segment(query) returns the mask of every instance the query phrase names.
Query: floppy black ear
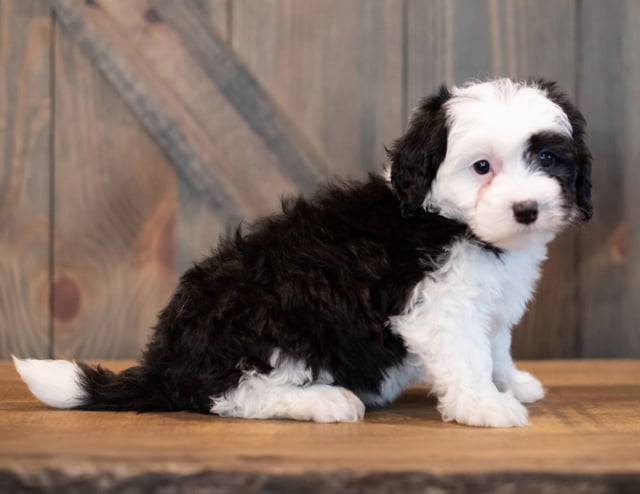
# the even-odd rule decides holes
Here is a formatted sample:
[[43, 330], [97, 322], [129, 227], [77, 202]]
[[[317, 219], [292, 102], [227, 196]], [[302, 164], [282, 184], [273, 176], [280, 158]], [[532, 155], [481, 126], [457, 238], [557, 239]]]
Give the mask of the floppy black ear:
[[401, 202], [403, 214], [410, 215], [421, 207], [423, 202], [440, 165], [446, 155], [448, 130], [446, 114], [443, 105], [452, 96], [444, 85], [437, 94], [423, 100], [412, 116], [407, 132], [396, 141], [391, 149], [387, 151], [391, 164], [391, 181], [394, 189]]
[[575, 186], [576, 198], [576, 203], [581, 213], [581, 220], [587, 221], [592, 217], [593, 211], [591, 196], [591, 173], [592, 155], [585, 142], [585, 135], [586, 121], [581, 113], [570, 100], [567, 95], [558, 89], [556, 82], [539, 79], [534, 82], [546, 93], [548, 98], [562, 108], [567, 116], [572, 127], [572, 135], [577, 171]]
[[578, 160], [579, 164], [578, 169], [578, 173], [576, 181], [576, 202], [582, 214], [581, 219], [586, 222], [590, 220], [593, 214], [593, 207], [591, 197], [591, 190], [592, 186], [591, 177], [591, 164], [592, 160], [590, 151], [585, 146]]

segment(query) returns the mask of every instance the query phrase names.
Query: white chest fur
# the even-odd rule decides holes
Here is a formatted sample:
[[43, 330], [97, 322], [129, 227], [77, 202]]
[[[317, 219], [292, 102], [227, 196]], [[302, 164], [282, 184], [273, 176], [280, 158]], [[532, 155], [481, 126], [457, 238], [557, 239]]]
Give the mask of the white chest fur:
[[[539, 266], [546, 256], [546, 247], [538, 246], [498, 255], [470, 241], [462, 241], [453, 245], [444, 264], [437, 270], [427, 275], [415, 288], [402, 314], [390, 318], [393, 330], [403, 337], [410, 354], [402, 366], [390, 370], [388, 390], [383, 384], [380, 400], [390, 398], [398, 392], [403, 384], [411, 385], [418, 374], [433, 387], [440, 400], [440, 408], [444, 416], [457, 417], [459, 413], [446, 411], [450, 401], [453, 408], [460, 406], [455, 398], [461, 394], [470, 395], [465, 390], [472, 388], [502, 400], [492, 380], [492, 373], [499, 367], [510, 375], [515, 372], [509, 355], [510, 329], [521, 317], [532, 294], [539, 275]], [[526, 420], [526, 411], [523, 417], [505, 419], [507, 423]], [[522, 415], [517, 401], [513, 407]]]
[[405, 338], [421, 340], [420, 335], [433, 332], [446, 331], [454, 321], [467, 327], [488, 331], [513, 325], [520, 319], [532, 294], [539, 275], [539, 265], [546, 255], [546, 247], [540, 246], [498, 255], [469, 241], [462, 241], [453, 245], [444, 264], [436, 271], [427, 275], [415, 288], [402, 314], [391, 319], [393, 328]]

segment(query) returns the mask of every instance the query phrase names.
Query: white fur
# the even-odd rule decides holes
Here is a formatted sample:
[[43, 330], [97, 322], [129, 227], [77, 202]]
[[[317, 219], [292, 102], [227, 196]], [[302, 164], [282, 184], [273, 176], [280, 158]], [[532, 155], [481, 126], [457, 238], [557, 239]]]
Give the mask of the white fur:
[[534, 376], [527, 372], [516, 369], [513, 363], [510, 352], [511, 338], [511, 333], [507, 325], [502, 324], [502, 330], [498, 330], [493, 333], [491, 339], [491, 350], [493, 362], [493, 373], [492, 371], [493, 382], [500, 391], [511, 391], [516, 398], [523, 403], [530, 403], [543, 398], [545, 393], [542, 384]]
[[391, 166], [389, 165], [385, 165], [382, 169], [380, 173], [381, 178], [391, 187]]
[[[453, 246], [444, 265], [417, 286], [403, 314], [391, 318], [393, 328], [404, 340], [410, 352], [418, 356], [422, 361], [439, 401], [439, 409], [445, 419], [471, 425], [503, 427], [523, 425], [527, 424], [527, 410], [518, 400], [531, 401], [541, 397], [542, 388], [532, 375], [528, 378], [515, 369], [509, 353], [510, 327], [521, 318], [532, 292], [539, 273], [538, 266], [547, 253], [543, 246], [533, 246], [528, 249], [497, 255], [469, 241], [461, 241]], [[494, 377], [494, 360], [499, 364]], [[502, 392], [496, 386], [494, 379], [498, 382]]]
[[306, 365], [304, 361], [292, 359], [275, 350], [271, 358], [271, 365], [275, 368], [267, 375], [252, 371], [245, 373], [236, 388], [220, 396], [212, 397], [212, 405], [211, 412], [224, 416], [251, 418], [255, 419], [282, 418], [320, 422], [352, 422], [362, 420], [364, 415], [365, 407], [361, 400], [352, 392], [342, 387], [331, 385], [334, 379], [326, 372], [322, 372], [317, 380], [313, 380], [312, 372]]
[[75, 362], [63, 360], [53, 360], [19, 359], [12, 355], [12, 358], [16, 369], [33, 394], [40, 400], [51, 407], [66, 409], [81, 405], [86, 395], [80, 383], [81, 370]]

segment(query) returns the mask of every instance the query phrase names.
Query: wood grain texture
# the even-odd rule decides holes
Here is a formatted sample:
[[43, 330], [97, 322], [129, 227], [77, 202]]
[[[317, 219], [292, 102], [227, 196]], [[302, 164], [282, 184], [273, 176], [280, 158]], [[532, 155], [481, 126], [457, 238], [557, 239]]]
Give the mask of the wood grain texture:
[[[261, 195], [266, 188], [269, 201], [273, 190], [264, 187], [278, 178], [290, 181], [304, 191], [316, 185], [318, 180], [325, 176], [326, 166], [314, 150], [297, 131], [296, 125], [281, 112], [253, 75], [227, 47], [215, 29], [211, 29], [211, 24], [203, 20], [200, 10], [193, 4], [168, 0], [149, 0], [150, 4], [158, 11], [161, 17], [174, 32], [184, 48], [218, 91], [208, 93], [209, 100], [219, 93], [225, 105], [230, 105], [244, 123], [250, 130], [246, 135], [239, 133], [222, 155], [232, 162], [233, 170], [244, 170], [247, 165], [233, 156], [239, 148], [250, 148], [255, 145], [261, 167], [250, 166], [242, 177], [245, 182], [255, 181], [251, 196]], [[224, 115], [206, 114], [206, 118], [200, 120], [201, 125], [208, 125], [215, 116], [233, 118], [233, 114]], [[207, 101], [198, 100], [191, 110], [201, 112]], [[237, 132], [233, 120], [227, 125]], [[262, 168], [269, 170], [269, 174], [263, 174]], [[265, 185], [261, 180], [270, 181]]]
[[[226, 222], [200, 197], [194, 193], [188, 182], [179, 177], [178, 184], [178, 207], [176, 223], [176, 266], [179, 273], [185, 271], [193, 262], [197, 261], [210, 254], [212, 249], [216, 247], [221, 235], [227, 234], [235, 225], [231, 222]], [[198, 5], [205, 20], [211, 28], [215, 29], [225, 46], [229, 47], [231, 8], [230, 0], [198, 0]]]
[[[466, 0], [425, 2], [409, 0], [407, 10], [407, 30], [408, 110], [418, 102], [421, 97], [432, 92], [441, 84], [460, 84], [472, 78], [482, 79], [505, 76], [522, 79], [536, 76], [558, 81], [563, 89], [574, 97], [576, 61], [576, 2], [572, 0], [544, 3], [536, 1], [484, 0]], [[576, 234], [570, 231], [562, 235], [552, 244], [535, 299], [525, 317], [514, 333], [513, 349], [516, 356], [522, 358], [547, 357], [566, 357], [576, 355], [579, 329], [577, 309]]]
[[403, 125], [402, 117], [403, 77], [402, 43], [403, 39], [402, 10], [398, 2], [391, 0], [361, 0], [345, 2], [338, 0], [316, 0], [301, 2], [294, 0], [274, 0], [259, 2], [235, 0], [233, 6], [231, 46], [277, 103], [299, 127], [305, 136], [324, 157], [331, 173], [341, 177], [362, 178], [367, 171], [377, 171], [385, 161], [384, 147], [401, 133]]
[[639, 171], [640, 157], [640, 143], [638, 136], [640, 125], [640, 57], [638, 52], [640, 48], [640, 35], [637, 26], [640, 21], [640, 2], [628, 2], [624, 25], [625, 38], [623, 47], [625, 55], [623, 84], [626, 97], [626, 108], [624, 122], [624, 132], [625, 140], [623, 151], [625, 159], [624, 164], [625, 222], [628, 237], [625, 256], [626, 272], [626, 285], [623, 309], [625, 323], [622, 335], [624, 350], [617, 355], [630, 357], [640, 355], [640, 223], [635, 212], [640, 209], [640, 175]]
[[80, 50], [78, 46], [62, 29], [57, 28], [55, 47], [55, 204], [53, 308], [55, 355], [77, 358], [93, 356], [132, 357], [138, 355], [158, 312], [166, 303], [175, 283], [174, 237], [176, 202], [175, 173], [157, 145], [150, 137], [120, 97]]
[[[96, 65], [154, 136], [176, 165], [179, 173], [201, 197], [225, 219], [231, 221], [237, 220], [238, 214], [236, 206], [229, 196], [220, 180], [207, 164], [220, 154], [209, 142], [207, 137], [193, 120], [171, 88], [167, 88], [152, 70], [143, 62], [128, 38], [122, 34], [119, 29], [96, 2], [86, 2], [70, 0], [50, 0], [58, 17], [92, 61]], [[158, 23], [157, 13], [146, 10], [139, 11], [140, 3], [132, 4], [133, 11], [151, 25]], [[105, 5], [119, 7], [128, 7], [129, 3], [110, 2]]]
[[[118, 28], [139, 58], [135, 64], [146, 63], [164, 87], [169, 88], [183, 107], [185, 115], [209, 143], [207, 170], [224, 184], [227, 200], [237, 205], [240, 218], [254, 216], [277, 204], [277, 197], [270, 196], [269, 189], [288, 191], [296, 190], [295, 185], [271, 166], [260, 167], [253, 175], [251, 162], [264, 155], [265, 164], [269, 163], [269, 151], [254, 133], [249, 124], [228, 101], [226, 96], [208, 76], [206, 69], [192, 55], [180, 36], [165, 22], [169, 15], [145, 0], [135, 0], [126, 4], [114, 2], [103, 5], [104, 13]], [[158, 20], [150, 23], [146, 14], [150, 9], [157, 14]], [[194, 4], [181, 3], [191, 15]], [[214, 35], [212, 29], [201, 36], [208, 34]], [[197, 19], [203, 19], [201, 12]], [[219, 38], [215, 43], [223, 43]], [[199, 43], [206, 43], [202, 38]]]
[[252, 218], [272, 211], [278, 204], [280, 196], [311, 188], [325, 173], [322, 161], [273, 104], [253, 77], [228, 49], [203, 12], [203, 2], [174, 2], [135, 0], [128, 2], [86, 2], [70, 0], [51, 0], [57, 13], [95, 63], [106, 75], [168, 153], [182, 178], [214, 211], [219, 222], [211, 228], [216, 232], [237, 225], [241, 218]]
[[52, 23], [51, 14], [47, 6], [36, 0], [14, 1], [2, 0], [0, 7], [0, 133], [0, 358], [6, 358], [11, 354], [48, 356], [51, 348], [49, 308], [50, 270], [50, 183], [52, 170], [51, 149], [52, 118], [51, 99], [51, 65]]
[[638, 61], [639, 38], [633, 25], [640, 21], [640, 11], [636, 1], [618, 1], [605, 4], [595, 1], [583, 1], [581, 12], [581, 25], [582, 63], [579, 78], [579, 100], [587, 118], [589, 134], [595, 160], [593, 171], [594, 219], [581, 236], [580, 293], [582, 339], [582, 351], [584, 356], [638, 355], [640, 351], [640, 296], [638, 280], [640, 262], [636, 208], [638, 204], [638, 162], [640, 148], [637, 137], [640, 109], [638, 90], [640, 83], [640, 65]]
[[[51, 489], [74, 486], [77, 492], [88, 489], [101, 493], [162, 486], [169, 491], [215, 485], [216, 492], [516, 492], [520, 493], [635, 492], [640, 488], [640, 361], [585, 361], [522, 362], [520, 366], [535, 373], [548, 386], [545, 400], [530, 406], [531, 427], [512, 429], [480, 429], [442, 422], [435, 408], [435, 402], [421, 389], [411, 390], [392, 406], [368, 412], [363, 422], [355, 424], [315, 424], [286, 421], [254, 421], [184, 413], [73, 412], [48, 409], [32, 397], [9, 363], [0, 363], [0, 488], [10, 486], [18, 493], [34, 487]], [[106, 362], [106, 366], [120, 370], [133, 362]]]
[[576, 53], [575, 41], [576, 31], [576, 0], [563, 0], [542, 4], [535, 0], [434, 0], [426, 2], [419, 0], [407, 0], [407, 35], [408, 109], [412, 108], [421, 97], [432, 92], [442, 84], [460, 84], [472, 79], [482, 79], [504, 76], [523, 78], [534, 76], [545, 77], [561, 82], [565, 90], [573, 93], [575, 83]]

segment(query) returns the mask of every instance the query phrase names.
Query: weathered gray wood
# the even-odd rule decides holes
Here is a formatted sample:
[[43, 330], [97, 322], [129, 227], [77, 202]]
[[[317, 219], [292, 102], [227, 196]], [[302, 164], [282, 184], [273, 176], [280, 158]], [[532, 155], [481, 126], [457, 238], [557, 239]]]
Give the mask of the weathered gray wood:
[[[143, 63], [131, 42], [114, 24], [113, 20], [104, 13], [103, 6], [114, 8], [127, 7], [132, 13], [131, 5], [114, 2], [103, 5], [96, 2], [87, 2], [76, 0], [49, 0], [58, 17], [92, 61], [115, 87], [123, 99], [131, 106], [147, 128], [171, 158], [178, 172], [205, 201], [226, 221], [236, 221], [242, 216], [241, 209], [231, 197], [221, 176], [213, 172], [212, 162], [220, 163], [219, 153], [185, 108], [183, 102], [162, 82], [148, 65]], [[143, 18], [150, 25], [157, 23], [157, 18], [153, 13]], [[145, 16], [148, 11], [144, 10], [139, 15]]]
[[50, 10], [38, 0], [11, 1], [1, 0], [0, 5], [0, 68], [0, 345], [0, 359], [12, 355], [47, 357], [51, 350], [49, 301], [51, 252], [50, 247], [51, 196], [50, 185], [52, 170], [51, 148], [52, 114], [50, 85], [51, 79], [52, 20]]
[[[562, 87], [570, 94], [574, 93], [577, 48], [575, 44], [576, 33], [575, 0], [565, 0], [556, 2], [468, 0], [422, 2], [418, 0], [409, 0], [407, 15], [407, 59], [408, 63], [407, 112], [423, 96], [432, 92], [441, 84], [459, 84], [473, 78], [482, 79], [505, 76], [523, 79], [532, 76], [540, 76], [559, 81]], [[514, 352], [519, 358], [576, 356], [578, 338], [575, 253], [576, 249], [575, 233], [569, 231], [552, 244], [536, 299], [526, 317], [514, 333]]]
[[576, 54], [575, 37], [576, 33], [575, 0], [563, 0], [543, 3], [536, 0], [521, 0], [516, 2], [507, 0], [434, 0], [427, 2], [419, 0], [409, 0], [407, 10], [407, 41], [408, 103], [410, 109], [419, 98], [433, 91], [441, 84], [459, 84], [469, 80], [505, 76], [520, 78], [542, 76], [557, 80], [571, 93], [574, 89]]
[[[255, 78], [227, 47], [219, 35], [203, 17], [197, 5], [186, 2], [174, 2], [170, 0], [150, 0], [150, 4], [155, 7], [164, 21], [174, 30], [188, 52], [224, 98], [238, 113], [262, 142], [269, 153], [274, 155], [272, 174], [279, 170], [290, 178], [299, 188], [306, 189], [314, 187], [324, 174], [325, 166], [312, 148], [297, 134], [295, 122], [289, 122], [285, 116], [281, 114]], [[258, 160], [263, 161], [266, 156]]]
[[[636, 213], [640, 210], [640, 46], [640, 32], [638, 28], [640, 21], [640, 3], [636, 1], [628, 1], [623, 28], [625, 35], [623, 47], [624, 53], [624, 74], [622, 78], [624, 86], [625, 100], [624, 136], [625, 142], [623, 146], [625, 183], [625, 214], [627, 225], [628, 240], [626, 258], [626, 275], [625, 296], [623, 309], [625, 320], [622, 337], [622, 350], [616, 356], [640, 356], [640, 219]], [[599, 166], [606, 167], [604, 163]]]
[[639, 196], [637, 191], [639, 154], [638, 133], [640, 106], [638, 91], [640, 84], [640, 65], [638, 61], [639, 40], [636, 26], [640, 19], [640, 10], [637, 1], [624, 1], [602, 2], [587, 0], [581, 4], [581, 31], [582, 61], [579, 74], [579, 100], [589, 123], [589, 135], [595, 158], [593, 173], [595, 211], [593, 221], [580, 237], [580, 283], [582, 348], [584, 356], [619, 356], [640, 354], [640, 295], [638, 291], [639, 256], [637, 211]]
[[54, 242], [55, 258], [52, 302], [56, 357], [87, 358], [91, 356], [129, 358], [138, 356], [156, 319], [156, 315], [166, 302], [175, 284], [174, 231], [176, 203], [175, 172], [161, 151], [117, 93], [85, 56], [75, 42], [58, 25], [55, 42], [55, 215]]
[[378, 170], [385, 160], [384, 147], [402, 132], [403, 61], [402, 56], [403, 29], [401, 4], [394, 0], [360, 0], [347, 2], [340, 0], [308, 0], [303, 2], [292, 0], [254, 2], [250, 0], [233, 1], [232, 31], [231, 44], [233, 49], [311, 143], [325, 158], [331, 173], [343, 177], [362, 178], [366, 171]]
[[[193, 190], [187, 182], [179, 177], [177, 185], [178, 193], [178, 199], [176, 219], [176, 267], [178, 273], [182, 273], [194, 262], [210, 254], [212, 249], [218, 244], [220, 236], [236, 225], [231, 223], [225, 224], [223, 219], [197, 194]], [[211, 28], [216, 30], [228, 48], [229, 42], [231, 13], [229, 0], [198, 0], [197, 4], [201, 10], [204, 19], [210, 24]]]
[[[571, 232], [553, 245], [536, 302], [522, 327], [516, 331], [514, 346], [518, 356], [615, 356], [640, 354], [638, 230], [636, 224], [639, 109], [638, 3], [633, 0], [598, 1], [409, 0], [401, 6], [395, 1], [301, 1], [199, 0], [184, 2], [50, 0], [62, 21], [170, 156], [179, 174], [177, 199], [161, 192], [164, 210], [152, 231], [163, 231], [164, 259], [171, 258], [173, 227], [179, 270], [216, 244], [218, 235], [244, 217], [252, 217], [276, 209], [279, 195], [312, 187], [315, 178], [305, 183], [304, 173], [358, 177], [383, 161], [382, 147], [402, 131], [409, 109], [443, 82], [459, 83], [471, 77], [542, 75], [559, 80], [585, 111], [596, 159], [594, 170], [595, 218], [577, 237]], [[0, 0], [3, 40], [0, 52], [5, 76], [0, 81], [0, 136], [3, 146], [0, 174], [0, 248], [0, 356], [13, 351], [44, 357], [49, 345], [49, 231], [50, 103], [50, 23], [45, 2], [30, 0]], [[82, 124], [94, 128], [103, 119], [102, 131], [94, 137], [84, 130], [59, 153], [94, 155], [109, 146], [97, 141], [118, 132], [115, 127], [136, 125], [65, 106], [59, 112], [79, 112]], [[88, 173], [93, 191], [65, 184], [55, 203], [81, 211], [96, 192], [99, 177], [111, 175], [103, 169], [75, 171], [57, 177], [72, 184], [76, 173]], [[235, 91], [224, 77], [239, 77], [261, 102], [259, 123], [249, 121], [251, 99]], [[75, 295], [72, 283], [57, 284], [54, 310], [65, 312]], [[119, 306], [121, 288], [116, 283], [104, 293], [83, 292], [89, 301], [94, 295], [104, 303], [112, 295]], [[317, 167], [294, 166], [292, 157], [319, 155]], [[63, 264], [84, 252], [60, 244]], [[130, 157], [139, 145], [125, 139], [114, 146]], [[103, 239], [106, 251], [121, 253], [121, 239]], [[90, 108], [105, 92], [76, 96]], [[86, 167], [111, 166], [101, 159], [83, 163]], [[174, 224], [169, 215], [171, 201], [179, 203]], [[259, 125], [276, 121], [276, 131]], [[278, 116], [273, 120], [264, 108], [273, 108]], [[62, 344], [66, 325], [58, 324]], [[218, 63], [229, 70], [220, 76]], [[206, 53], [211, 42], [218, 51]], [[159, 154], [159, 170], [166, 160]]]

